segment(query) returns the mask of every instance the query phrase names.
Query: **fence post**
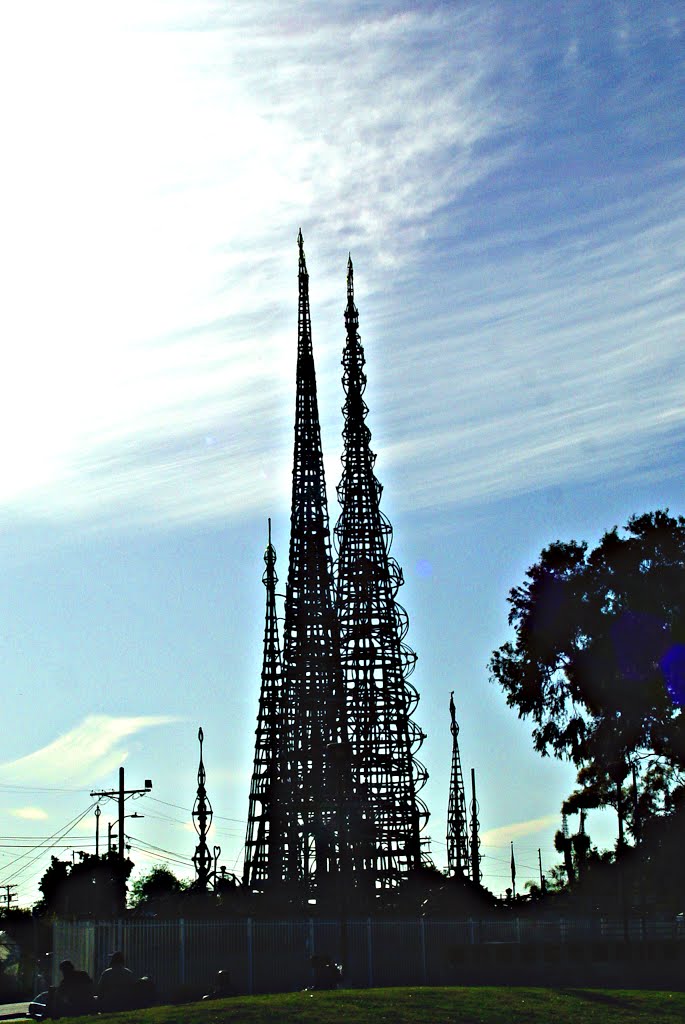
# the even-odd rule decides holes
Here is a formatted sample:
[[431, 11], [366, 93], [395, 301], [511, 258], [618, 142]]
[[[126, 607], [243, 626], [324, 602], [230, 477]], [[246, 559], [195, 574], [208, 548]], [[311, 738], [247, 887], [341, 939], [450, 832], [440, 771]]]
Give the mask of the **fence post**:
[[181, 917], [179, 920], [179, 979], [181, 985], [185, 984], [186, 975], [185, 964], [185, 920]]
[[373, 987], [374, 980], [373, 961], [373, 948], [372, 925], [372, 920], [369, 916], [367, 919], [367, 979], [369, 988]]
[[252, 995], [254, 986], [253, 959], [253, 920], [250, 916], [246, 922], [247, 957], [248, 969], [248, 994]]
[[425, 918], [421, 917], [419, 922], [420, 926], [421, 957], [422, 963], [422, 985], [428, 985], [427, 976], [426, 940], [425, 929], [425, 925], [426, 923]]

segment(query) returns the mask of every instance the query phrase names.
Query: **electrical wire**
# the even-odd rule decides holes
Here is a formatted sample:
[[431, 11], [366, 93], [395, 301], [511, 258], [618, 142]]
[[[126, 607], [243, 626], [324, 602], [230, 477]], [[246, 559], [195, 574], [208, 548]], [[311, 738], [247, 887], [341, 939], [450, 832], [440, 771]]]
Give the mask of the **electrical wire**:
[[42, 793], [44, 792], [83, 793], [83, 788], [66, 787], [26, 786], [0, 783], [0, 790], [10, 792], [19, 792]]
[[189, 865], [180, 861], [177, 861], [163, 854], [150, 850], [144, 850], [141, 848], [136, 846], [132, 846], [131, 849], [141, 855], [152, 858], [168, 865], [169, 864], [180, 867], [187, 868]]
[[[192, 814], [192, 810], [177, 804], [162, 800], [158, 798], [148, 795], [147, 799], [184, 812], [191, 816]], [[215, 819], [237, 823], [243, 825], [247, 825], [247, 819], [240, 819], [214, 814]]]
[[176, 862], [190, 868], [192, 864], [192, 859], [176, 852], [167, 850], [142, 840], [138, 837], [134, 836], [127, 836], [131, 841], [139, 844], [137, 848], [143, 853], [152, 852], [174, 858]]
[[[38, 854], [6, 878], [3, 884], [11, 883], [13, 879], [18, 877], [47, 852], [56, 846], [58, 841], [65, 838], [86, 816], [93, 808], [98, 801], [94, 801], [85, 810], [54, 833], [46, 840], [42, 843], [32, 848], [32, 850], [38, 850]], [[5, 870], [20, 862], [30, 855], [25, 852], [5, 866]], [[56, 841], [53, 845], [49, 845], [53, 839]]]

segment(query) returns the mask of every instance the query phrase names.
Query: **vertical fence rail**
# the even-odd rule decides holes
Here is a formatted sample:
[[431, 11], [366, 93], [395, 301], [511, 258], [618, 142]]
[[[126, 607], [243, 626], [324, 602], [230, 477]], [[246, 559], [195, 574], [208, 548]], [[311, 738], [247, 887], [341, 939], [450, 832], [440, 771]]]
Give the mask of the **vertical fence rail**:
[[181, 985], [185, 984], [186, 978], [186, 954], [185, 931], [185, 921], [182, 917], [178, 922], [179, 942], [178, 959], [179, 967], [178, 967], [180, 983]]
[[248, 980], [248, 994], [253, 994], [254, 990], [254, 971], [253, 948], [253, 924], [252, 919], [248, 919], [246, 923], [247, 966]]

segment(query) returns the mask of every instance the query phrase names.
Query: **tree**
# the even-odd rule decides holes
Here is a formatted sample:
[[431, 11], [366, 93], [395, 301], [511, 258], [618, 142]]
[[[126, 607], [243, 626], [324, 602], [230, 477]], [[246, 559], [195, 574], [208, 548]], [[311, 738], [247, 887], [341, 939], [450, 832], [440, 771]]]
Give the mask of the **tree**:
[[517, 708], [520, 717], [532, 719], [534, 746], [542, 754], [568, 758], [577, 766], [579, 787], [563, 807], [568, 812], [611, 804], [618, 809], [621, 837], [624, 818], [634, 835], [649, 817], [670, 812], [675, 797], [684, 790], [685, 773], [685, 519], [661, 510], [631, 517], [622, 533], [615, 527], [607, 532], [593, 551], [585, 542], [556, 542], [547, 547], [527, 573], [525, 583], [509, 592], [509, 624], [515, 628], [515, 637], [493, 653], [490, 663], [491, 677], [504, 689], [509, 706]]
[[105, 918], [121, 914], [125, 906], [127, 880], [133, 868], [133, 862], [127, 858], [122, 861], [116, 852], [112, 851], [100, 857], [79, 851], [78, 862], [62, 861], [53, 856], [50, 865], [42, 876], [39, 887], [44, 896], [35, 907], [38, 914], [71, 917]]
[[184, 880], [177, 878], [168, 866], [164, 864], [153, 867], [146, 874], [135, 880], [131, 886], [129, 898], [129, 905], [134, 909], [158, 909], [162, 906], [167, 909], [176, 909], [179, 897], [188, 887], [188, 883]]

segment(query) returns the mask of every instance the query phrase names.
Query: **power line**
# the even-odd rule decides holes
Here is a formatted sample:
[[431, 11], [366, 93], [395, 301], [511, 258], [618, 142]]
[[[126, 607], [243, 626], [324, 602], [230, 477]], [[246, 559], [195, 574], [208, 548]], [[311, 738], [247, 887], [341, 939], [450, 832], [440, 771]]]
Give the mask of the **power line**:
[[153, 858], [167, 864], [185, 868], [191, 866], [186, 862], [181, 861], [162, 853], [157, 852], [154, 850], [144, 850], [133, 845], [132, 849], [147, 857]]
[[136, 847], [143, 853], [151, 851], [170, 857], [175, 858], [177, 862], [189, 867], [191, 867], [191, 858], [182, 855], [174, 851], [170, 851], [150, 843], [144, 841], [134, 836], [127, 836], [127, 838], [139, 845]]
[[[86, 843], [78, 839], [73, 839], [68, 843], [55, 843], [51, 844], [50, 849], [73, 849], [78, 844], [82, 848], [95, 848], [95, 843], [90, 840]], [[21, 844], [15, 843], [6, 847], [7, 850], [18, 850], [23, 849], [34, 850], [37, 848], [35, 843], [31, 844]]]
[[83, 793], [83, 788], [66, 787], [34, 786], [26, 786], [0, 783], [0, 790], [10, 792], [14, 791], [21, 792], [41, 793], [44, 792]]
[[[39, 859], [45, 853], [55, 846], [59, 840], [65, 838], [83, 819], [95, 806], [95, 802], [93, 802], [80, 814], [54, 833], [43, 843], [31, 848], [38, 851], [37, 855], [8, 877], [7, 881], [10, 882], [20, 875]], [[16, 864], [25, 859], [30, 854], [26, 853], [21, 855], [7, 865], [6, 868], [11, 867]], [[56, 840], [53, 846], [46, 845], [54, 839]]]
[[[28, 835], [19, 835], [13, 836], [0, 836], [0, 842], [15, 841], [32, 841], [36, 843], [49, 840], [53, 836], [43, 835], [34, 836]], [[86, 836], [72, 836], [73, 841], [83, 840], [87, 840], [91, 838], [90, 834]]]
[[[148, 796], [148, 800], [165, 805], [184, 812], [188, 814], [189, 818], [192, 816], [192, 811], [186, 807], [150, 796]], [[215, 819], [234, 822], [243, 825], [247, 824], [247, 819], [241, 819], [218, 815], [214, 815]]]

